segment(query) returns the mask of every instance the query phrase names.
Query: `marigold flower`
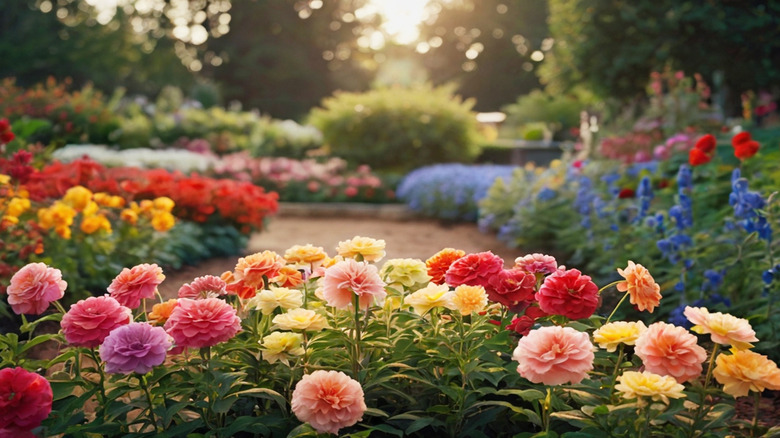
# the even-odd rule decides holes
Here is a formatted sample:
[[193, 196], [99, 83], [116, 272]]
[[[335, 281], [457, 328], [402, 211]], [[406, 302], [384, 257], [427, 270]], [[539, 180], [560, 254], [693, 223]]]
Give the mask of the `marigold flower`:
[[279, 361], [289, 366], [289, 356], [299, 356], [305, 353], [302, 346], [303, 338], [302, 334], [289, 332], [274, 332], [262, 338], [261, 344], [262, 348], [262, 358], [272, 364]]
[[598, 288], [587, 275], [582, 275], [579, 270], [572, 269], [570, 270], [558, 270], [547, 276], [539, 290], [535, 295], [541, 309], [548, 314], [555, 314], [564, 316], [571, 319], [580, 319], [590, 317], [599, 305]]
[[412, 293], [405, 298], [404, 302], [412, 306], [414, 312], [419, 315], [423, 315], [433, 308], [438, 307], [452, 308], [451, 300], [452, 296], [449, 287], [445, 284], [439, 285], [435, 283], [431, 282], [427, 286]]
[[227, 284], [222, 278], [211, 275], [205, 275], [207, 276], [196, 277], [191, 283], [187, 283], [181, 286], [177, 294], [178, 298], [189, 298], [193, 299], [214, 298], [224, 295], [227, 295]]
[[298, 308], [303, 305], [303, 293], [298, 290], [281, 287], [273, 287], [272, 285], [269, 289], [261, 291], [247, 302], [247, 307], [259, 309], [265, 315], [269, 315], [273, 313], [276, 308], [280, 308], [288, 310]]
[[483, 287], [487, 285], [490, 278], [496, 275], [503, 270], [504, 262], [500, 257], [495, 255], [491, 251], [481, 252], [482, 253], [469, 254], [453, 262], [445, 274], [445, 280], [447, 284], [453, 287], [465, 284], [474, 286], [479, 285]]
[[99, 349], [101, 359], [105, 362], [105, 369], [107, 373], [114, 373], [129, 374], [135, 372], [141, 374], [145, 374], [164, 362], [168, 351], [172, 345], [171, 338], [162, 327], [156, 327], [144, 322], [135, 322], [114, 329], [105, 339]]
[[68, 189], [62, 199], [64, 203], [72, 207], [77, 211], [83, 211], [92, 200], [92, 192], [85, 187], [78, 185]]
[[62, 318], [61, 325], [63, 334], [69, 345], [93, 348], [99, 346], [112, 330], [118, 327], [132, 322], [132, 313], [130, 309], [121, 305], [113, 298], [109, 296], [98, 296], [79, 301], [71, 306], [67, 313]]
[[124, 268], [108, 287], [107, 290], [111, 296], [115, 298], [121, 304], [132, 309], [137, 308], [140, 304], [142, 299], [153, 298], [158, 286], [165, 278], [161, 268], [155, 264], [140, 264], [130, 269]]
[[31, 206], [30, 200], [25, 198], [20, 198], [14, 197], [9, 201], [5, 211], [5, 215], [11, 216], [17, 218], [22, 215], [25, 211], [29, 210]]
[[426, 266], [428, 270], [428, 274], [431, 278], [431, 282], [439, 285], [445, 283], [445, 275], [452, 263], [466, 255], [465, 251], [451, 248], [444, 248], [425, 261]]
[[630, 296], [630, 303], [636, 305], [640, 311], [646, 310], [653, 314], [654, 308], [659, 305], [661, 297], [660, 288], [646, 268], [639, 264], [636, 264], [632, 261], [628, 261], [628, 265], [625, 270], [618, 268], [617, 271], [627, 281], [622, 281], [616, 285], [617, 290], [621, 292], [628, 292]]
[[164, 211], [169, 213], [174, 209], [175, 203], [171, 198], [163, 196], [164, 197], [158, 197], [153, 200], [153, 208]]
[[384, 288], [385, 284], [379, 276], [376, 266], [363, 262], [359, 262], [351, 258], [340, 262], [326, 269], [321, 283], [323, 296], [328, 305], [341, 309], [349, 308], [353, 303], [353, 297], [357, 295], [360, 308], [367, 308], [375, 301], [378, 305], [382, 304], [387, 294]]
[[239, 259], [234, 271], [234, 280], [242, 282], [248, 286], [259, 289], [265, 286], [265, 281], [276, 276], [285, 264], [285, 260], [275, 252], [266, 250], [261, 253], [256, 253]]
[[177, 299], [169, 299], [167, 301], [155, 304], [148, 315], [148, 321], [155, 325], [164, 325], [170, 317], [173, 311], [177, 305], [178, 301]]
[[614, 352], [621, 343], [627, 345], [634, 345], [638, 338], [647, 328], [642, 321], [634, 321], [630, 322], [622, 321], [617, 321], [606, 324], [594, 331], [593, 336], [594, 341], [602, 348], [606, 349], [609, 352]]
[[104, 230], [108, 233], [112, 232], [111, 224], [105, 215], [100, 214], [83, 218], [80, 227], [81, 231], [87, 234], [92, 234], [100, 230]]
[[484, 287], [478, 286], [460, 285], [455, 288], [450, 300], [451, 309], [458, 311], [463, 315], [469, 315], [473, 313], [477, 313], [482, 311], [487, 307], [488, 301], [488, 297]]
[[556, 260], [554, 257], [548, 255], [537, 253], [532, 253], [515, 259], [515, 268], [534, 274], [548, 275], [554, 272], [559, 268]]
[[299, 263], [315, 265], [324, 261], [328, 257], [327, 254], [322, 247], [316, 247], [311, 244], [305, 245], [294, 245], [285, 251], [284, 256], [288, 263]]
[[407, 258], [403, 259], [391, 259], [386, 261], [379, 272], [380, 277], [386, 280], [390, 284], [401, 284], [407, 288], [411, 288], [417, 284], [427, 284], [430, 280], [427, 270], [426, 264], [418, 259]]
[[720, 344], [728, 344], [740, 350], [752, 348], [751, 342], [757, 342], [758, 340], [754, 331], [748, 321], [742, 318], [738, 318], [732, 315], [719, 312], [711, 313], [705, 308], [685, 306], [684, 314], [691, 323], [696, 324], [690, 329], [699, 334], [710, 334], [713, 342]]
[[765, 389], [780, 390], [780, 371], [775, 362], [762, 355], [749, 350], [739, 350], [733, 349], [731, 355], [723, 354], [717, 355], [716, 364], [713, 375], [719, 383], [724, 384], [723, 391], [735, 397], [746, 396], [749, 391], [761, 392]]
[[202, 300], [180, 299], [164, 326], [166, 331], [173, 337], [177, 347], [188, 347], [199, 348], [213, 346], [231, 339], [241, 330], [241, 321], [233, 307], [221, 299], [215, 298], [207, 298]]
[[356, 236], [351, 239], [346, 241], [340, 241], [337, 247], [338, 255], [347, 258], [355, 258], [359, 256], [365, 261], [370, 262], [377, 262], [386, 256], [385, 249], [386, 244], [384, 240], [379, 240], [366, 237]]
[[153, 214], [151, 220], [151, 224], [154, 230], [160, 232], [164, 232], [170, 230], [175, 224], [175, 217], [170, 213], [165, 211], [157, 210]]
[[292, 395], [291, 408], [300, 421], [309, 423], [317, 432], [337, 434], [340, 429], [353, 425], [362, 419], [363, 414], [367, 408], [364, 399], [364, 393], [359, 383], [342, 372], [318, 370], [305, 376], [297, 383]]
[[19, 437], [34, 436], [30, 431], [41, 425], [42, 421], [48, 417], [52, 409], [53, 395], [50, 383], [41, 375], [28, 371], [20, 367], [6, 368], [0, 370], [0, 433], [6, 432], [8, 437]]
[[38, 315], [43, 313], [49, 306], [51, 302], [58, 300], [64, 296], [64, 292], [67, 287], [67, 282], [62, 279], [62, 272], [58, 269], [52, 268], [43, 263], [30, 263], [23, 267], [13, 275], [7, 288], [8, 302], [15, 314], [29, 314]]
[[541, 383], [547, 385], [558, 385], [566, 383], [580, 383], [593, 368], [594, 348], [587, 333], [581, 332], [569, 327], [549, 326], [530, 331], [528, 335], [520, 339], [512, 357], [518, 364], [517, 371], [523, 377], [534, 383]]
[[637, 398], [639, 406], [646, 406], [645, 397], [649, 397], [655, 401], [661, 401], [666, 404], [669, 404], [669, 399], [672, 398], [676, 399], [685, 397], [683, 384], [678, 383], [672, 376], [663, 376], [646, 371], [642, 372], [632, 371], [627, 371], [617, 378], [620, 383], [615, 386], [615, 390], [621, 392], [623, 398], [628, 399], [632, 399]]
[[304, 331], [318, 331], [329, 327], [325, 318], [312, 310], [299, 308], [289, 310], [283, 314], [277, 315], [272, 319], [273, 329]]
[[125, 209], [121, 211], [120, 215], [120, 219], [131, 224], [132, 225], [136, 225], [138, 220], [138, 215], [134, 210], [130, 209]]
[[635, 343], [635, 354], [641, 358], [647, 371], [658, 374], [673, 376], [680, 384], [689, 381], [699, 376], [702, 371], [702, 364], [707, 358], [707, 352], [698, 345], [696, 337], [684, 328], [662, 322], [652, 323], [639, 337]]

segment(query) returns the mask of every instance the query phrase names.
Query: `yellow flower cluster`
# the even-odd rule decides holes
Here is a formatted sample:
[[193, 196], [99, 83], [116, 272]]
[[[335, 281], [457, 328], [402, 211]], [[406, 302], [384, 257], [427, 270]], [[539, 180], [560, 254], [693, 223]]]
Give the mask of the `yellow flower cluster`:
[[15, 190], [10, 183], [11, 181], [9, 175], [0, 174], [0, 222], [5, 226], [19, 224], [19, 217], [31, 207], [27, 191], [24, 189]]
[[135, 225], [140, 217], [146, 217], [150, 219], [152, 227], [157, 231], [162, 232], [169, 230], [175, 225], [175, 218], [171, 212], [175, 206], [174, 201], [167, 197], [159, 197], [153, 200], [143, 200], [139, 203], [135, 202], [131, 202], [129, 208], [124, 209], [120, 214], [120, 218], [126, 222]]

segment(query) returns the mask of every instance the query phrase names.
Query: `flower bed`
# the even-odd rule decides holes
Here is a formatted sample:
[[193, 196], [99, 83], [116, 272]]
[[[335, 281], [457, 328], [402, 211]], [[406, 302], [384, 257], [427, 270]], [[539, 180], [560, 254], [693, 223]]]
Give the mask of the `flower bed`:
[[[142, 264], [122, 271], [107, 287], [108, 295], [80, 301], [66, 310], [58, 301], [67, 289], [56, 268], [31, 263], [15, 276], [7, 298], [15, 312], [46, 315], [19, 328], [24, 336], [2, 335], [3, 353], [0, 357], [0, 428], [7, 433], [135, 435], [186, 435], [239, 436], [245, 433], [294, 437], [336, 432], [345, 436], [498, 436], [515, 435], [574, 436], [707, 434], [717, 436], [765, 433], [769, 425], [734, 416], [734, 398], [780, 389], [780, 371], [775, 363], [751, 349], [758, 340], [749, 321], [695, 306], [684, 309], [694, 331], [668, 323], [613, 320], [624, 300], [651, 314], [663, 302], [658, 285], [643, 265], [632, 263], [616, 271], [621, 280], [599, 287], [586, 274], [558, 265], [554, 258], [535, 253], [516, 259], [510, 268], [491, 252], [468, 254], [448, 247], [426, 260], [398, 259], [384, 261], [385, 241], [359, 237], [339, 243], [335, 258], [313, 245], [292, 246], [282, 255], [267, 251], [240, 258], [233, 272], [197, 278], [180, 288], [177, 300], [155, 299], [155, 289], [166, 277], [156, 265]], [[52, 359], [30, 358], [30, 347], [48, 340], [62, 344], [59, 355]], [[60, 321], [60, 333], [35, 335], [36, 328], [42, 321]], [[608, 296], [620, 298], [614, 308], [601, 306]], [[49, 370], [45, 380], [33, 371]]]

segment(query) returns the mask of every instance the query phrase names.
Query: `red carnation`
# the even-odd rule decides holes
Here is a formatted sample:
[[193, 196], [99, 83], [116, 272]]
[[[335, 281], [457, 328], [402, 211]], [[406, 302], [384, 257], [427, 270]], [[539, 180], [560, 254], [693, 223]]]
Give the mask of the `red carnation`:
[[599, 305], [598, 288], [587, 275], [582, 275], [580, 271], [576, 269], [569, 270], [558, 270], [545, 278], [544, 282], [535, 296], [541, 310], [549, 314], [561, 315], [573, 320], [590, 317]]
[[522, 301], [528, 301], [532, 300], [535, 292], [536, 278], [534, 274], [523, 271], [519, 269], [501, 270], [498, 274], [488, 279], [488, 284], [485, 289], [491, 301], [503, 304], [507, 306], [511, 306], [517, 302]]
[[697, 148], [689, 150], [689, 162], [691, 166], [697, 166], [705, 164], [711, 161], [712, 156]]
[[732, 146], [736, 148], [738, 144], [742, 144], [748, 142], [752, 140], [751, 135], [749, 132], [745, 131], [737, 134], [733, 137], [732, 138], [731, 143], [732, 141]]
[[500, 273], [504, 265], [504, 260], [489, 251], [467, 255], [453, 262], [446, 272], [445, 277], [446, 284], [455, 287], [462, 285], [479, 286], [487, 286], [490, 278]]
[[0, 433], [6, 432], [10, 436], [28, 436], [29, 431], [39, 426], [42, 421], [47, 418], [52, 408], [53, 394], [50, 384], [43, 376], [18, 368], [7, 368], [0, 370]]
[[696, 145], [695, 143], [695, 148], [701, 150], [702, 152], [709, 153], [713, 152], [716, 146], [716, 140], [714, 136], [710, 134], [706, 134], [697, 140]]
[[753, 156], [758, 152], [760, 145], [758, 142], [752, 140], [735, 145], [734, 150], [734, 155], [741, 160], [749, 158]]

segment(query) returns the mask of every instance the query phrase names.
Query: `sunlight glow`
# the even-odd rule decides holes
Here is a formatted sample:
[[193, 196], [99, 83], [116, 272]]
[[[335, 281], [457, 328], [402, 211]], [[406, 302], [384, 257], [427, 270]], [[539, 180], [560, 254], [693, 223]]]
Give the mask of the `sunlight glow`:
[[369, 0], [366, 5], [356, 11], [355, 15], [359, 19], [367, 19], [378, 14], [382, 21], [381, 30], [387, 35], [388, 39], [399, 44], [411, 44], [416, 42], [420, 35], [419, 25], [430, 17], [431, 13], [429, 6], [430, 0]]

